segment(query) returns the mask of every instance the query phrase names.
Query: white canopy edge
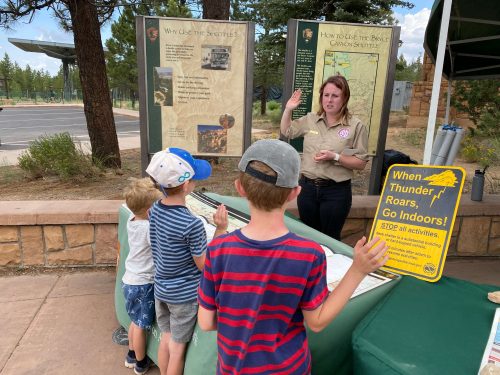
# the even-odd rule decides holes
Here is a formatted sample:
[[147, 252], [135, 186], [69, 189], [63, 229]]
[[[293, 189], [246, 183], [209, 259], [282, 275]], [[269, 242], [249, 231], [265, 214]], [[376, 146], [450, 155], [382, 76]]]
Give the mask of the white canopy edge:
[[443, 73], [444, 57], [446, 47], [450, 17], [452, 0], [444, 0], [438, 45], [432, 90], [428, 121], [423, 160], [423, 165], [429, 165], [430, 163], [436, 121], [442, 74]]

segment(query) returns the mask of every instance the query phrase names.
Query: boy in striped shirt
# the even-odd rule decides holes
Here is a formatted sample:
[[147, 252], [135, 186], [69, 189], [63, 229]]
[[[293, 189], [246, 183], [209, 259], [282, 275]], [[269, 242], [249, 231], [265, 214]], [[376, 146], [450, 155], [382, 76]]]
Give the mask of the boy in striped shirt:
[[337, 316], [365, 275], [383, 265], [387, 261], [385, 243], [376, 238], [368, 243], [364, 237], [355, 245], [353, 265], [334, 291], [329, 296], [326, 283], [326, 257], [320, 245], [312, 241], [289, 232], [284, 222], [285, 206], [300, 193], [299, 179], [300, 157], [293, 147], [279, 140], [260, 140], [251, 145], [244, 154], [238, 166], [241, 172], [234, 184], [239, 194], [248, 199], [251, 217], [249, 224], [241, 229], [214, 239], [209, 245], [199, 291], [198, 322], [202, 330], [217, 330], [218, 357], [217, 374], [311, 374], [311, 358], [304, 325], [304, 320], [312, 331], [319, 332]]
[[[154, 290], [157, 323], [162, 333], [158, 350], [158, 366], [162, 374], [183, 374], [185, 349], [192, 336], [196, 322], [197, 308], [197, 290], [205, 258], [207, 239], [204, 226], [200, 218], [194, 216], [186, 206], [186, 196], [194, 190], [196, 180], [207, 179], [211, 173], [211, 165], [206, 161], [193, 158], [187, 151], [177, 148], [169, 148], [154, 155], [146, 171], [150, 175], [164, 195], [162, 199], [154, 203], [149, 212], [151, 248], [155, 267]], [[227, 210], [221, 205], [214, 216], [216, 227], [215, 237], [227, 231]]]

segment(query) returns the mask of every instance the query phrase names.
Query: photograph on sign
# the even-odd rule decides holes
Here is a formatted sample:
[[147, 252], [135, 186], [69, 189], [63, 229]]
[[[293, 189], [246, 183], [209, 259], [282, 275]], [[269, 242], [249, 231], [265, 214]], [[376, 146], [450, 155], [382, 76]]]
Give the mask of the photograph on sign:
[[173, 87], [172, 80], [173, 72], [172, 68], [166, 67], [154, 67], [154, 101], [155, 105], [166, 106], [173, 106]]
[[209, 69], [230, 70], [230, 65], [231, 53], [230, 55], [231, 47], [229, 46], [207, 45], [202, 45], [202, 63], [201, 67], [204, 69]]
[[293, 90], [301, 88], [302, 92], [302, 104], [293, 112], [293, 119], [299, 118], [310, 112], [316, 112], [318, 108], [320, 87], [327, 78], [334, 75], [343, 75], [348, 82], [350, 90], [349, 110], [355, 117], [359, 118], [369, 131], [368, 152], [375, 155], [378, 140], [378, 136], [383, 109], [387, 78], [390, 64], [394, 64], [392, 47], [394, 28], [385, 26], [347, 24], [343, 23], [300, 21], [296, 21], [296, 39], [294, 49]]
[[396, 273], [411, 275], [420, 279], [432, 282], [438, 281], [441, 277], [465, 178], [465, 171], [461, 167], [443, 166], [401, 165], [397, 164], [390, 167], [379, 202], [371, 232], [370, 239], [378, 236], [387, 243], [389, 259], [384, 268]]
[[242, 156], [248, 125], [246, 119], [247, 83], [249, 23], [243, 22], [231, 22], [153, 17], [144, 19], [142, 23], [145, 58], [144, 64], [146, 104], [144, 108], [147, 112], [147, 122], [148, 152], [151, 154], [167, 147], [180, 147], [196, 155], [219, 156]]
[[227, 153], [227, 130], [219, 125], [198, 125], [198, 153]]

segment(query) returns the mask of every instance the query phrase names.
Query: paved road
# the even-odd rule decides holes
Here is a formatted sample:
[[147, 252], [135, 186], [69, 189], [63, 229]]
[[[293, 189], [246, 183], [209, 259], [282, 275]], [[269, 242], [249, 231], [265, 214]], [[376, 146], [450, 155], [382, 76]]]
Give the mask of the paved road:
[[[5, 108], [0, 114], [0, 137], [1, 143], [0, 150], [6, 151], [11, 150], [20, 150], [25, 149], [29, 146], [29, 142], [42, 135], [49, 135], [64, 132], [68, 132], [76, 139], [82, 141], [89, 141], [84, 113], [82, 107], [67, 107], [47, 106], [45, 107], [13, 107]], [[139, 119], [132, 117], [115, 113], [115, 123], [117, 130], [118, 137], [139, 136]]]

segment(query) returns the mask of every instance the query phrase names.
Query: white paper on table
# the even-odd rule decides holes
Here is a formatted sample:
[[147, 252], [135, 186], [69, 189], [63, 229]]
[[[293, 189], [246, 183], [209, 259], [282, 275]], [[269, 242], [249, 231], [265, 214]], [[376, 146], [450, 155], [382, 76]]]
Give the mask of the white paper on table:
[[215, 234], [216, 228], [213, 224], [209, 223], [207, 219], [203, 216], [199, 215], [194, 215], [199, 218], [202, 222], [203, 223], [207, 238], [207, 242], [210, 242], [213, 238]]
[[[329, 291], [332, 291], [339, 283], [352, 265], [353, 261], [350, 257], [341, 254], [337, 254], [327, 247], [323, 245], [321, 245], [325, 252], [327, 264], [327, 284]], [[382, 285], [398, 277], [396, 274], [386, 273], [389, 277], [380, 274], [370, 273], [362, 281], [351, 297], [352, 298]]]
[[497, 308], [493, 320], [492, 327], [490, 333], [481, 363], [479, 373], [487, 364], [491, 364], [497, 367], [500, 367], [500, 308]]

